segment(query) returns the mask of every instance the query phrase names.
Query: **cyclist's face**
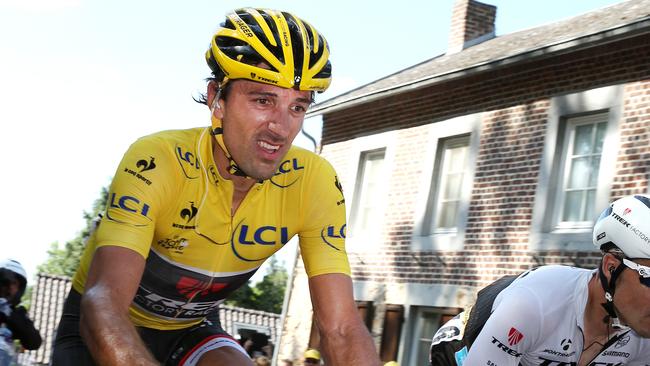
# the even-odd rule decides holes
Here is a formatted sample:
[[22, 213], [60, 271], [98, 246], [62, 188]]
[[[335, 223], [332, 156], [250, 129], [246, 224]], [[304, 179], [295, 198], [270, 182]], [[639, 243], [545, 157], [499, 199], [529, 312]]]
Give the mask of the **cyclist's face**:
[[256, 179], [267, 179], [272, 177], [287, 152], [300, 129], [306, 112], [311, 102], [311, 93], [307, 91], [300, 91], [244, 80], [234, 80], [226, 100], [219, 100], [221, 108], [214, 109], [215, 117], [223, 119], [224, 139], [227, 147], [234, 159], [247, 174]]
[[[626, 268], [621, 274], [616, 286], [616, 290], [614, 298], [614, 303], [623, 322], [628, 325], [643, 337], [650, 338], [650, 288], [639, 281], [639, 274], [635, 269]], [[638, 259], [633, 261], [639, 265], [650, 266], [650, 260], [646, 259]]]
[[8, 300], [12, 300], [16, 295], [17, 294], [19, 289], [20, 289], [20, 281], [19, 283], [17, 279], [12, 279], [5, 285], [7, 286], [2, 286], [0, 289], [0, 297], [3, 297]]

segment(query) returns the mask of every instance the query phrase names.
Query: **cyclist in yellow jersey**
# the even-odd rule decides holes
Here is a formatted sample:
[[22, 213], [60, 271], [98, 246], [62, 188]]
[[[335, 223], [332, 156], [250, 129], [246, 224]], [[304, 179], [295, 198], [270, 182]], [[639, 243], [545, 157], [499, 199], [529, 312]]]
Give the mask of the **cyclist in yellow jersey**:
[[214, 315], [224, 298], [247, 281], [269, 256], [284, 246], [294, 234], [299, 236], [301, 252], [307, 272], [315, 317], [320, 328], [322, 352], [329, 365], [379, 365], [379, 361], [372, 340], [356, 312], [345, 246], [345, 205], [341, 186], [331, 165], [319, 156], [291, 145], [301, 126], [307, 109], [313, 101], [314, 92], [324, 92], [331, 80], [328, 43], [311, 25], [289, 13], [263, 9], [244, 8], [231, 12], [213, 37], [205, 58], [213, 73], [202, 101], [211, 109], [212, 127], [160, 132], [137, 140], [126, 152], [111, 185], [106, 212], [89, 239], [64, 309], [53, 353], [53, 365], [253, 365], [243, 348], [220, 327]]

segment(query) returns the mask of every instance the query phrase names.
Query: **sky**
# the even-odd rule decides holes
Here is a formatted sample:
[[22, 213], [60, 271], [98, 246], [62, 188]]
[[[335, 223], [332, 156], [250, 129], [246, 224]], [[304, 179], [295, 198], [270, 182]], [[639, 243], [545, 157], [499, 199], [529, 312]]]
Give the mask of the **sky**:
[[[5, 171], [0, 179], [3, 208], [0, 212], [0, 220], [4, 232], [1, 257], [15, 258], [24, 264], [30, 278], [35, 274], [36, 266], [47, 259], [47, 251], [53, 241], [63, 244], [84, 228], [83, 211], [89, 211], [103, 186], [107, 186], [125, 150], [137, 138], [160, 130], [189, 128], [209, 125], [209, 112], [205, 106], [195, 103], [192, 98], [205, 90], [205, 78], [210, 75], [203, 56], [214, 32], [228, 11], [243, 6], [265, 7], [289, 11], [308, 21], [326, 37], [330, 45], [334, 79], [330, 89], [317, 97], [317, 103], [439, 55], [446, 52], [453, 0], [404, 0], [391, 2], [359, 0], [300, 1], [276, 0], [257, 1], [207, 0], [182, 1], [160, 0], [0, 0], [0, 123], [2, 127], [1, 161]], [[615, 0], [483, 0], [497, 7], [496, 32], [497, 36], [561, 20], [620, 2]], [[320, 137], [320, 118], [310, 118], [303, 125], [310, 134]], [[280, 253], [279, 260], [289, 264], [296, 245], [288, 245]], [[307, 139], [298, 137], [296, 144], [311, 148]]]

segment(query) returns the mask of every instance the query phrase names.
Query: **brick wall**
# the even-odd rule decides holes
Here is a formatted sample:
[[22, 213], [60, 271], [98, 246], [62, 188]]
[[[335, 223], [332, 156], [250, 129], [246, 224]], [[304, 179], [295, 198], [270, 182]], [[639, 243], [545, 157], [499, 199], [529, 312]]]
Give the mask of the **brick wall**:
[[[631, 193], [647, 191], [650, 159], [649, 141], [650, 111], [650, 36], [644, 35], [605, 46], [518, 64], [431, 86], [424, 89], [397, 95], [361, 106], [334, 112], [324, 116], [323, 139], [323, 155], [331, 161], [340, 173], [345, 190], [353, 190], [355, 177], [347, 175], [358, 161], [350, 155], [350, 139], [396, 129], [395, 158], [390, 171], [386, 220], [378, 243], [373, 243], [374, 250], [350, 256], [355, 281], [433, 283], [480, 287], [501, 275], [518, 272], [540, 264], [560, 263], [590, 267], [598, 265], [598, 253], [569, 251], [531, 251], [528, 246], [532, 212], [546, 132], [546, 127], [551, 97], [616, 84], [625, 84], [623, 114], [620, 124], [620, 147], [618, 151], [612, 198]], [[433, 122], [483, 111], [481, 137], [463, 250], [450, 252], [411, 251], [411, 238], [416, 220], [416, 206], [422, 181], [432, 179], [424, 171], [422, 151], [428, 140], [426, 125]]]
[[620, 148], [617, 160], [616, 173], [612, 193], [612, 197], [619, 197], [638, 192], [647, 192], [650, 167], [650, 82], [646, 80], [627, 84], [625, 90], [625, 106], [621, 123], [621, 131]]

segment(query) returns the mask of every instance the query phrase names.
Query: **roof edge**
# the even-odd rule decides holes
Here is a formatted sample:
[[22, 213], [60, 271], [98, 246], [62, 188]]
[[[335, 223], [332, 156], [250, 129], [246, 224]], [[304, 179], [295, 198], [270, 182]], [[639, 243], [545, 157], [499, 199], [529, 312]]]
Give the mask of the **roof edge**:
[[309, 118], [344, 109], [390, 96], [398, 93], [417, 89], [432, 85], [436, 83], [466, 76], [476, 72], [482, 72], [513, 64], [524, 60], [528, 61], [540, 58], [548, 57], [564, 53], [570, 50], [586, 49], [615, 41], [650, 33], [650, 16], [646, 16], [631, 23], [608, 28], [601, 31], [556, 42], [533, 49], [497, 59], [486, 61], [463, 68], [432, 75], [389, 87], [373, 91], [322, 107], [317, 107], [308, 111], [306, 118]]

